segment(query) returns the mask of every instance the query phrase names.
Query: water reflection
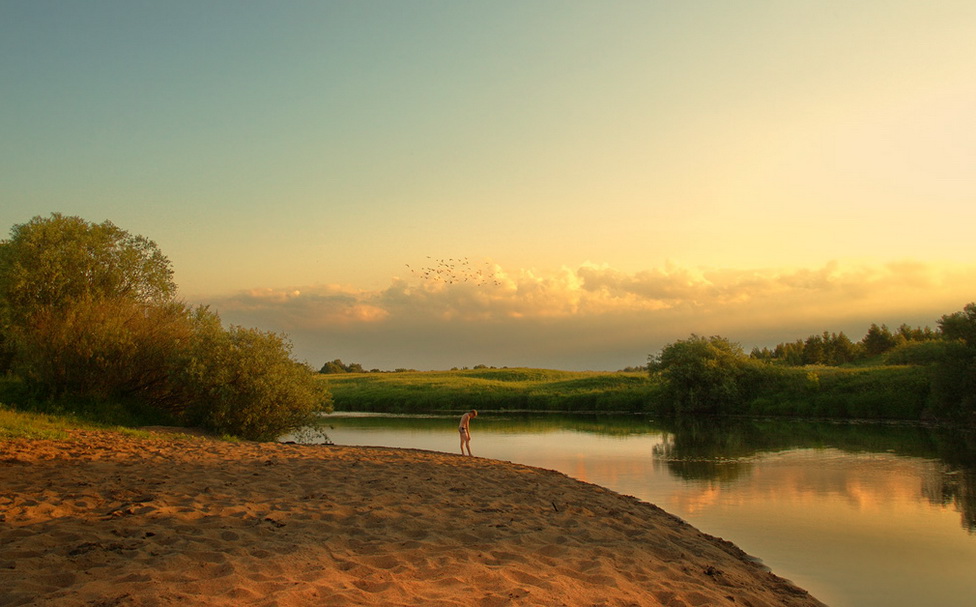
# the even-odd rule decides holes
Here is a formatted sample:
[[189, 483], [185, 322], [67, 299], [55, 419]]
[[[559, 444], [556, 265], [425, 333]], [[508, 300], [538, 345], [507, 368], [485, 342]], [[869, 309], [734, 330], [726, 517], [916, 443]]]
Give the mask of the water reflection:
[[[921, 494], [933, 504], [941, 506], [952, 505], [961, 515], [961, 526], [971, 533], [976, 532], [976, 443], [971, 432], [951, 429], [889, 424], [786, 422], [779, 420], [744, 420], [706, 419], [658, 424], [665, 435], [663, 442], [654, 446], [653, 457], [677, 477], [685, 480], [732, 482], [750, 474], [757, 459], [771, 454], [808, 449], [824, 450], [835, 449], [848, 454], [877, 454], [869, 459], [875, 468], [883, 463], [879, 455], [919, 458], [931, 461], [929, 465], [906, 464], [903, 470], [891, 470], [891, 478], [913, 479], [920, 474]], [[861, 480], [851, 477], [846, 463], [842, 480], [834, 481], [845, 486], [822, 486], [817, 490], [835, 492], [844, 495], [863, 495], [866, 490], [874, 495], [868, 499], [885, 500], [908, 491], [915, 494], [919, 487], [912, 481], [911, 488], [890, 486], [870, 488]], [[788, 485], [784, 479], [778, 484], [781, 492]], [[903, 460], [891, 458], [887, 465]], [[826, 458], [820, 455], [821, 466]]]

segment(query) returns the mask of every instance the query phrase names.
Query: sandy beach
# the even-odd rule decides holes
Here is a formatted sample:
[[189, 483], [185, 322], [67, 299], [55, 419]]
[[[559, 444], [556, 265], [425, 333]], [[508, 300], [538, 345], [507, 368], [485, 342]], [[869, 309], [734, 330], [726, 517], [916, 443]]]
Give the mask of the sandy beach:
[[708, 536], [652, 505], [551, 471], [461, 455], [395, 449], [224, 442], [188, 436], [140, 439], [107, 432], [75, 431], [69, 440], [0, 440], [0, 605], [91, 606], [215, 605], [299, 606], [385, 605], [474, 606], [531, 605], [600, 606], [815, 606], [823, 603], [762, 567], [730, 543]]

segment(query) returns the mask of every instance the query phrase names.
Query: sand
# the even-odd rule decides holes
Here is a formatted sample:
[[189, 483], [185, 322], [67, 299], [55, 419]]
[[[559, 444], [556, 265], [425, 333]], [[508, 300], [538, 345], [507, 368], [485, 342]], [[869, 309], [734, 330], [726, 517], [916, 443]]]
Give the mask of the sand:
[[226, 606], [386, 605], [465, 606], [540, 605], [657, 605], [814, 606], [823, 604], [763, 567], [732, 544], [704, 534], [653, 505], [546, 470], [486, 459], [412, 450], [224, 442], [191, 436], [134, 438], [110, 432], [76, 431], [69, 440], [0, 440], [0, 605], [91, 606], [213, 605]]

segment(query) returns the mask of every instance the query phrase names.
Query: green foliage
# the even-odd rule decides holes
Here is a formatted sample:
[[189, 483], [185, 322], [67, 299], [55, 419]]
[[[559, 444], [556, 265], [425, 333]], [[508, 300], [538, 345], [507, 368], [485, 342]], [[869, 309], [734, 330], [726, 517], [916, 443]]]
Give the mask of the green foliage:
[[754, 348], [750, 355], [752, 359], [789, 366], [812, 365], [826, 365], [839, 366], [853, 363], [862, 364], [876, 364], [882, 356], [905, 344], [938, 341], [942, 336], [928, 328], [913, 328], [903, 323], [894, 334], [886, 325], [872, 324], [867, 333], [861, 341], [854, 343], [843, 332], [837, 333], [824, 332], [819, 335], [812, 335], [803, 340], [778, 344], [774, 349], [764, 348]]
[[938, 363], [945, 359], [949, 345], [945, 340], [932, 340], [928, 341], [904, 341], [884, 355], [884, 362], [889, 365], [929, 365]]
[[67, 397], [98, 400], [132, 399], [165, 409], [175, 408], [182, 395], [170, 380], [170, 374], [182, 354], [181, 349], [193, 336], [193, 326], [185, 306], [175, 303], [149, 305], [122, 298], [80, 300], [57, 309], [49, 306], [37, 311], [27, 324], [11, 328], [12, 339], [19, 354], [13, 368], [35, 392], [35, 396], [43, 399]]
[[62, 308], [78, 301], [105, 298], [123, 298], [145, 303], [159, 303], [169, 301], [176, 292], [169, 261], [153, 242], [141, 236], [134, 236], [107, 221], [101, 224], [94, 224], [77, 217], [68, 217], [55, 212], [48, 218], [36, 217], [26, 224], [14, 226], [11, 231], [11, 237], [0, 250], [0, 297], [15, 323], [46, 307]]
[[951, 419], [976, 424], [976, 303], [969, 303], [962, 311], [943, 316], [938, 323], [947, 344], [943, 360], [934, 368], [932, 396], [930, 413], [934, 417]]
[[336, 409], [342, 411], [422, 412], [457, 412], [474, 408], [480, 410], [591, 411], [635, 412], [648, 410], [659, 383], [640, 373], [574, 372], [517, 368], [391, 373], [352, 374], [319, 376], [334, 396]]
[[899, 343], [886, 325], [882, 324], [880, 327], [876, 324], [872, 324], [867, 333], [861, 342], [865, 352], [868, 357], [873, 357], [882, 355], [892, 349]]
[[966, 305], [962, 311], [943, 316], [938, 323], [943, 335], [948, 340], [953, 341], [961, 341], [967, 348], [976, 349], [976, 303], [970, 303]]
[[719, 414], [732, 412], [740, 403], [743, 397], [741, 380], [745, 375], [749, 361], [739, 345], [719, 336], [707, 337], [692, 335], [689, 339], [677, 341], [666, 346], [656, 360], [652, 360], [650, 365], [654, 373], [659, 373], [665, 381], [665, 391], [674, 412], [678, 414], [697, 413]]
[[348, 365], [344, 364], [339, 358], [324, 364], [318, 372], [324, 374], [349, 373], [364, 373], [365, 371], [360, 363], [352, 363]]
[[254, 440], [272, 440], [290, 430], [311, 424], [314, 412], [331, 410], [328, 392], [315, 379], [311, 370], [291, 359], [289, 344], [278, 334], [237, 327], [222, 331], [215, 315], [202, 319], [190, 364], [182, 372], [181, 383], [186, 386], [191, 400], [184, 413], [189, 421], [218, 433], [225, 433]]
[[0, 246], [0, 309], [3, 321], [0, 344], [31, 401], [54, 410], [106, 418], [143, 418], [147, 410], [172, 419], [199, 424], [214, 431], [252, 439], [269, 439], [306, 424], [314, 411], [329, 408], [328, 395], [315, 380], [310, 369], [291, 360], [290, 344], [278, 335], [240, 328], [222, 329], [218, 316], [203, 308], [193, 310], [172, 298], [175, 292], [169, 262], [149, 239], [130, 235], [109, 222], [95, 225], [78, 218], [55, 215], [12, 228], [12, 238]]
[[761, 371], [771, 376], [764, 389], [754, 395], [743, 412], [753, 415], [782, 415], [810, 417], [919, 420], [927, 406], [930, 378], [927, 369], [919, 367], [881, 367], [855, 368], [817, 367], [787, 368], [768, 365]]

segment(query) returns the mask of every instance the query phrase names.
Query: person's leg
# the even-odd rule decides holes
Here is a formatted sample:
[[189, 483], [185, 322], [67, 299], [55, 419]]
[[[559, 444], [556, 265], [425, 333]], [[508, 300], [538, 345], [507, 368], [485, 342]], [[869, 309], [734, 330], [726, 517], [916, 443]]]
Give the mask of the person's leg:
[[460, 444], [461, 454], [464, 455], [465, 451], [466, 434], [463, 430], [459, 432], [460, 434]]

